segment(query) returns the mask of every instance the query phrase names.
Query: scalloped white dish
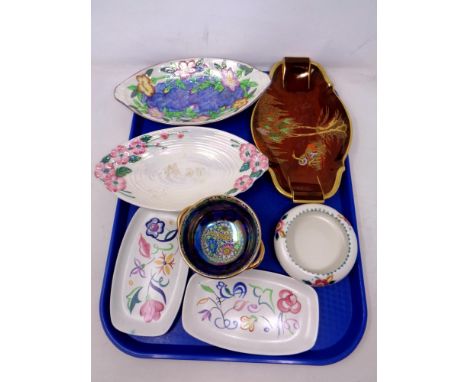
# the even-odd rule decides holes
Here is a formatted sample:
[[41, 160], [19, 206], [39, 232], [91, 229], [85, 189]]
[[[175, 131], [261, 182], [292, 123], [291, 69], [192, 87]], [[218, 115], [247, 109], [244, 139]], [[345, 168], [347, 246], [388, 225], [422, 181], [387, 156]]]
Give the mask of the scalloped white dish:
[[281, 265], [289, 275], [314, 287], [326, 286], [342, 280], [351, 270], [356, 260], [358, 248], [356, 235], [353, 228], [346, 218], [333, 208], [320, 204], [305, 204], [293, 208], [286, 213], [277, 224], [275, 235], [274, 244], [276, 255]]
[[238, 276], [220, 281], [203, 277], [197, 274], [192, 276], [187, 286], [182, 311], [182, 321], [184, 329], [192, 336], [212, 345], [238, 352], [263, 355], [284, 355], [301, 353], [310, 349], [314, 346], [318, 334], [319, 310], [317, 293], [313, 289], [290, 277], [266, 271], [250, 270]]
[[250, 188], [253, 184], [268, 168], [268, 159], [253, 145], [241, 138], [229, 133], [208, 127], [187, 126], [164, 129], [139, 136], [124, 144], [116, 146], [96, 165], [94, 174], [104, 185], [109, 190], [122, 200], [140, 207], [163, 211], [179, 211], [205, 197], [222, 194], [234, 196]]
[[120, 331], [134, 335], [149, 336], [159, 336], [165, 334], [171, 326], [178, 312], [182, 299], [188, 271], [188, 267], [180, 255], [179, 251], [177, 225], [177, 213], [156, 211], [140, 208], [133, 217], [124, 236], [119, 252], [115, 267], [112, 283], [110, 302], [110, 313], [113, 326]]
[[143, 69], [117, 86], [115, 90], [115, 98], [134, 112], [145, 118], [161, 123], [177, 125], [199, 125], [222, 120], [240, 112], [255, 102], [271, 83], [268, 75], [247, 64], [231, 60], [218, 58], [188, 58], [159, 64]]

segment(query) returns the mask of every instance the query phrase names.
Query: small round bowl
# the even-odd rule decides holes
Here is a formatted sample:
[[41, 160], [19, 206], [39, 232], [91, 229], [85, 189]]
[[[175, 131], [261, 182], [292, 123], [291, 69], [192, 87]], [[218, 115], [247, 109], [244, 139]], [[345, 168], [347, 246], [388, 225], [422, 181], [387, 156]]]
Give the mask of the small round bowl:
[[345, 217], [333, 208], [320, 204], [304, 204], [291, 209], [281, 218], [276, 227], [274, 245], [277, 258], [284, 269], [291, 277], [302, 281], [314, 287], [326, 286], [342, 280], [351, 270], [356, 260], [358, 247], [356, 235], [352, 227]]
[[209, 278], [222, 279], [234, 276], [245, 270], [257, 267], [264, 258], [264, 248], [261, 238], [261, 230], [259, 221], [253, 210], [241, 200], [230, 196], [221, 195], [205, 198], [181, 211], [178, 220], [180, 252], [190, 268], [197, 273]]

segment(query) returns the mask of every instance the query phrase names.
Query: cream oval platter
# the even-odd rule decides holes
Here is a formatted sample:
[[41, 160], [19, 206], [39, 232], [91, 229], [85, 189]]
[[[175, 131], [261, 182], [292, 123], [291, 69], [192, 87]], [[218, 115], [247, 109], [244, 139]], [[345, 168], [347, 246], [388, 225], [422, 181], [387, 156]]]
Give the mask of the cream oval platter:
[[190, 126], [183, 126], [159, 130], [137, 137], [126, 143], [114, 147], [95, 167], [95, 177], [101, 181], [108, 190], [116, 194], [119, 198], [137, 206], [151, 209], [169, 211], [179, 211], [202, 198], [219, 194], [236, 195], [248, 189], [268, 168], [268, 159], [258, 151], [256, 147], [239, 137], [213, 128]]
[[178, 214], [171, 212], [159, 212], [140, 208], [135, 214], [127, 229], [121, 245], [115, 267], [112, 283], [110, 302], [110, 313], [113, 326], [120, 331], [131, 334], [145, 336], [160, 336], [167, 332], [175, 319], [181, 303], [188, 272], [188, 267], [180, 255], [179, 251], [176, 222]]
[[189, 58], [158, 64], [142, 70], [121, 83], [115, 88], [115, 98], [134, 112], [148, 119], [161, 123], [177, 125], [199, 125], [218, 121], [229, 117], [245, 109], [257, 100], [270, 84], [270, 79], [268, 75], [247, 64], [227, 59], [211, 58]]
[[318, 297], [314, 289], [290, 277], [266, 271], [250, 270], [238, 276], [221, 281], [207, 278], [196, 274], [192, 276], [186, 289], [182, 311], [182, 321], [184, 329], [192, 336], [212, 345], [238, 352], [263, 355], [284, 355], [300, 353], [311, 349], [314, 345], [318, 334], [319, 314]]

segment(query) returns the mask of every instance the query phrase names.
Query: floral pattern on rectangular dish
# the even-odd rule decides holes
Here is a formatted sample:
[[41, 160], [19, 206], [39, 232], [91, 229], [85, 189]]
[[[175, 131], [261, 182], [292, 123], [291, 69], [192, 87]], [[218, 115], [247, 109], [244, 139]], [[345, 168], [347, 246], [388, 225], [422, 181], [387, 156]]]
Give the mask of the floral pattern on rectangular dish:
[[135, 214], [125, 234], [119, 253], [113, 277], [110, 306], [112, 323], [119, 330], [126, 333], [145, 336], [157, 336], [166, 333], [170, 327], [179, 309], [188, 272], [188, 267], [180, 256], [177, 236], [176, 213], [152, 211], [141, 208]]
[[316, 293], [313, 289], [289, 277], [265, 271], [251, 270], [238, 276], [222, 281], [205, 278], [196, 274], [190, 279], [185, 296], [182, 315], [184, 329], [193, 336], [210, 344], [231, 350], [254, 354], [265, 354], [274, 355], [299, 353], [310, 349], [315, 343], [318, 327], [318, 301]]

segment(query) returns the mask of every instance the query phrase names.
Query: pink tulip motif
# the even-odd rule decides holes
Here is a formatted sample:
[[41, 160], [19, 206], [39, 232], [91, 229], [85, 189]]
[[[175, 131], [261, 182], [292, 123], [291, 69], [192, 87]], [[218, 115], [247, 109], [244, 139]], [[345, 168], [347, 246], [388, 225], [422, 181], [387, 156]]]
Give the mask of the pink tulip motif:
[[160, 319], [164, 306], [165, 305], [160, 302], [155, 300], [149, 299], [141, 306], [140, 311], [140, 316], [142, 316], [145, 322], [148, 323], [152, 321], [156, 321]]

